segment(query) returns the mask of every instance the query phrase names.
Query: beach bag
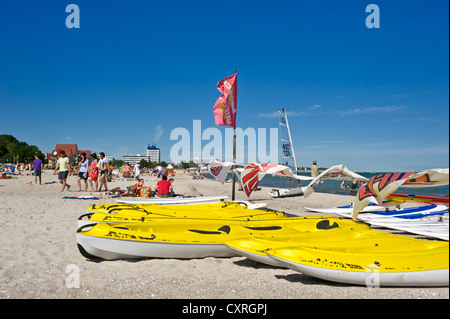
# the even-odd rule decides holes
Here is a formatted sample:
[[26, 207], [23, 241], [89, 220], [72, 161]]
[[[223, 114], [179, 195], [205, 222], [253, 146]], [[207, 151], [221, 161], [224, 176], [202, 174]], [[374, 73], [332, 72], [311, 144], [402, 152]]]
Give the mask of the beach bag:
[[140, 190], [140, 197], [152, 197], [153, 195], [153, 193], [150, 187], [146, 187], [148, 188], [144, 188]]

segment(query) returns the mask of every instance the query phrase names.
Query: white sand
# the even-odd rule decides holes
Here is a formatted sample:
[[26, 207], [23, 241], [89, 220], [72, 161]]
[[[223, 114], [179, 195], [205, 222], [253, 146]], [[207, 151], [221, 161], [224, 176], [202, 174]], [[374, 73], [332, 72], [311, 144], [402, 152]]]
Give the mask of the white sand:
[[[225, 258], [211, 258], [188, 260], [164, 259], [150, 259], [132, 262], [128, 261], [112, 261], [94, 262], [86, 260], [78, 251], [75, 235], [78, 217], [92, 204], [115, 203], [114, 199], [89, 200], [63, 199], [62, 196], [90, 195], [84, 192], [77, 194], [76, 177], [69, 177], [70, 192], [60, 193], [60, 183], [34, 185], [34, 177], [21, 176], [14, 180], [0, 180], [0, 247], [1, 251], [0, 268], [0, 298], [270, 298], [418, 298], [449, 299], [449, 288], [386, 288], [374, 289], [333, 283], [313, 278], [288, 269], [275, 268], [254, 262], [243, 257]], [[305, 215], [303, 207], [332, 207], [351, 203], [355, 197], [315, 193], [306, 199], [302, 197], [279, 199], [272, 199], [268, 193], [269, 189], [265, 188], [252, 194], [252, 199], [267, 203], [268, 207], [297, 215]], [[231, 195], [231, 184], [224, 185], [210, 180], [192, 180], [188, 175], [178, 175], [174, 184], [176, 192], [188, 195]], [[65, 281], [74, 274], [73, 269], [79, 269], [80, 288], [68, 288]], [[110, 189], [118, 186], [123, 189], [134, 182], [116, 181], [108, 184]], [[47, 170], [43, 175], [43, 182], [57, 182], [57, 177]], [[157, 178], [145, 176], [145, 184], [154, 184]], [[243, 192], [237, 192], [237, 199], [245, 199]]]

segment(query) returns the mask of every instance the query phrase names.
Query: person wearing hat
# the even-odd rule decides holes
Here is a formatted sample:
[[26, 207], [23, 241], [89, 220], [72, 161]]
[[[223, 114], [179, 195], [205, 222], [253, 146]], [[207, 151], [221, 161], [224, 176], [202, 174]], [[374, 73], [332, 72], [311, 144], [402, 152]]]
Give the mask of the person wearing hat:
[[317, 161], [315, 160], [313, 160], [313, 164], [311, 168], [311, 177], [315, 178], [316, 177], [318, 176], [318, 169], [316, 163], [317, 165]]

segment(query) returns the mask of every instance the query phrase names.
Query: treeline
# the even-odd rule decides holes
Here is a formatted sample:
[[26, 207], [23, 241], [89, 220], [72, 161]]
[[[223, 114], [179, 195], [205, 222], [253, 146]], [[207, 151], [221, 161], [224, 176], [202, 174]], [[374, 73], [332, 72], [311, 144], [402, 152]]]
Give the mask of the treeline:
[[[146, 159], [141, 159], [141, 161], [139, 163], [141, 168], [149, 168], [151, 169], [156, 167], [160, 165], [163, 167], [165, 167], [169, 164], [167, 162], [163, 161], [160, 162], [162, 163], [155, 162], [151, 162], [144, 160]], [[111, 162], [111, 165], [119, 167], [127, 163], [122, 160], [116, 160], [116, 159]]]
[[39, 158], [43, 160], [45, 159], [45, 155], [40, 151], [38, 147], [33, 145], [29, 145], [25, 142], [21, 142], [11, 135], [0, 135], [0, 163], [29, 163], [34, 159], [34, 155], [38, 154]]

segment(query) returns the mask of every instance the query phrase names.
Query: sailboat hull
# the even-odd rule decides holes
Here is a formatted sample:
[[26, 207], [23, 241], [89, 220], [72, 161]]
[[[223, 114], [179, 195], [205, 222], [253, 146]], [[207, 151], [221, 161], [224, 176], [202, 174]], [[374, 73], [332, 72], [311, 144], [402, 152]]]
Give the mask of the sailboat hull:
[[300, 188], [288, 189], [273, 189], [272, 192], [269, 192], [270, 195], [275, 198], [291, 197], [300, 196], [304, 196], [303, 189], [299, 187]]

